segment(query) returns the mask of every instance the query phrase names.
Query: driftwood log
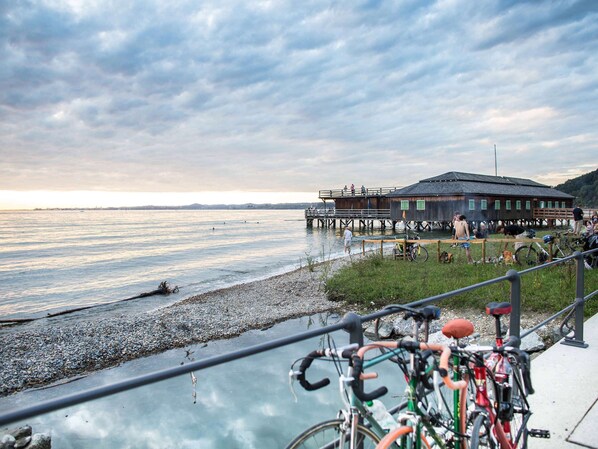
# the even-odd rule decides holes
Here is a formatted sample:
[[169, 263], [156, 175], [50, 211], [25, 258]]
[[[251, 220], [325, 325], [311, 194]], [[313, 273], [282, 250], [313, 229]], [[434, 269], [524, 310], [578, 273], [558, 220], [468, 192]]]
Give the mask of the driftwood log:
[[[168, 295], [179, 292], [179, 286], [171, 287], [167, 281], [164, 281], [159, 284], [158, 289], [149, 292], [145, 292], [133, 297], [128, 298], [115, 301], [109, 303], [86, 306], [48, 314], [44, 318], [54, 317], [88, 309], [102, 305], [109, 305], [121, 302], [157, 295]], [[41, 318], [14, 318], [0, 319], [0, 324], [6, 324], [10, 325], [15, 324], [20, 324], [37, 320]]]

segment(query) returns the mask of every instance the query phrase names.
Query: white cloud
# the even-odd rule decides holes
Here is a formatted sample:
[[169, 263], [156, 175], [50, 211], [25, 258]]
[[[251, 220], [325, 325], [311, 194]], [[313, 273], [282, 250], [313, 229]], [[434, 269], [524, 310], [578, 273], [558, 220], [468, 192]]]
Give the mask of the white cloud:
[[465, 1], [333, 3], [311, 2], [258, 2], [225, 1], [165, 3], [161, 2], [53, 1], [38, 3], [8, 3], [0, 15], [0, 175], [0, 190], [71, 190], [195, 192], [243, 188], [251, 191], [306, 192], [351, 183], [371, 185], [403, 185], [450, 170], [493, 172], [493, 161], [484, 157], [497, 142], [502, 155], [502, 173], [554, 182], [563, 173], [577, 173], [596, 153], [595, 117], [598, 92], [594, 75], [598, 65], [598, 7], [591, 2], [574, 1], [554, 3], [514, 2], [473, 3]]

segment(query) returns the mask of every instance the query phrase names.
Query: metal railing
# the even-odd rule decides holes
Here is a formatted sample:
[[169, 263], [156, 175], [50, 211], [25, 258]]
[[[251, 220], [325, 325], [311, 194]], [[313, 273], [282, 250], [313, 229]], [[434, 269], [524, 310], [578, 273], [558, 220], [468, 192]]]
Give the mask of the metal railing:
[[[351, 312], [346, 314], [341, 321], [335, 324], [289, 336], [228, 353], [154, 372], [111, 384], [41, 402], [35, 405], [0, 413], [0, 427], [12, 423], [39, 415], [157, 382], [247, 357], [343, 329], [349, 333], [350, 343], [364, 344], [363, 323], [396, 313], [396, 310], [383, 310], [363, 316]], [[598, 251], [597, 249], [583, 253], [575, 252], [572, 256], [519, 272], [511, 269], [503, 276], [445, 293], [433, 296], [407, 304], [412, 307], [420, 307], [471, 291], [503, 282], [510, 282], [510, 300], [512, 307], [509, 329], [510, 335], [520, 336], [521, 301], [521, 277], [526, 274], [575, 259], [576, 264], [576, 296], [573, 303], [523, 335], [524, 336], [553, 320], [568, 311], [575, 320], [573, 335], [566, 337], [563, 343], [580, 347], [588, 347], [583, 338], [584, 302], [598, 294], [598, 290], [584, 297], [584, 255]]]
[[340, 198], [361, 197], [384, 196], [402, 187], [386, 187], [364, 188], [359, 187], [354, 189], [346, 188], [348, 189], [331, 189], [319, 190], [319, 199], [335, 199]]
[[390, 209], [305, 209], [305, 217], [315, 219], [338, 219], [342, 218], [361, 219], [390, 219]]

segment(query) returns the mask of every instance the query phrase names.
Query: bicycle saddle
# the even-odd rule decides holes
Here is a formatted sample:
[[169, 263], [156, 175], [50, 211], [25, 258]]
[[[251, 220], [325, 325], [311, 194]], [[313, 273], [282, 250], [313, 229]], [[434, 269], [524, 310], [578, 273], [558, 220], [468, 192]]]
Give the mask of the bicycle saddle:
[[446, 337], [458, 339], [472, 335], [474, 331], [474, 326], [472, 322], [468, 320], [464, 319], [453, 319], [446, 323], [442, 329], [442, 332]]
[[495, 316], [505, 315], [511, 313], [512, 309], [512, 305], [508, 302], [491, 302], [486, 305], [486, 314], [489, 315]]

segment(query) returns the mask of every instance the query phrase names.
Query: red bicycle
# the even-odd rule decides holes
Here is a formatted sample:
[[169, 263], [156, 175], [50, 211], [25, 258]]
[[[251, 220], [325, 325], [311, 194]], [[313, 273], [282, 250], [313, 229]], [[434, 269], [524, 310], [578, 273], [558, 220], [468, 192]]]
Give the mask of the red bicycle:
[[540, 437], [549, 438], [549, 431], [526, 428], [531, 414], [527, 397], [534, 392], [531, 382], [529, 354], [519, 349], [520, 339], [513, 336], [504, 341], [500, 321], [502, 316], [511, 313], [511, 304], [506, 302], [502, 303], [491, 302], [486, 307], [486, 313], [494, 317], [496, 329], [495, 346], [483, 346], [473, 345], [451, 349], [468, 362], [464, 365], [475, 381], [475, 398], [473, 407], [468, 413], [468, 432], [470, 436], [470, 448], [526, 449], [528, 436]]

